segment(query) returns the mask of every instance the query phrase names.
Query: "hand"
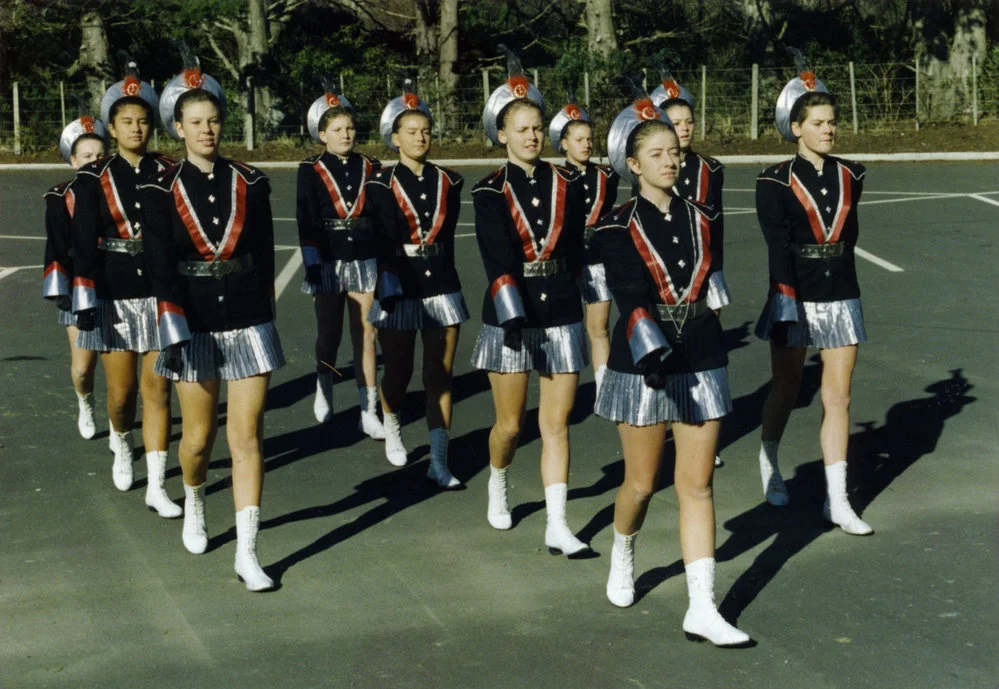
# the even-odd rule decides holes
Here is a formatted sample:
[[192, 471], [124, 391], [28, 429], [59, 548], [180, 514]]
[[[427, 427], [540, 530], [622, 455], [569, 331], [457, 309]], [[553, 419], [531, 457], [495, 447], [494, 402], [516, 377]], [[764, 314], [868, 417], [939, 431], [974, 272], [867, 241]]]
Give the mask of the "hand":
[[160, 355], [160, 360], [164, 368], [174, 373], [179, 374], [183, 369], [183, 351], [186, 343], [178, 343], [167, 346]]
[[393, 294], [380, 297], [378, 301], [381, 308], [385, 313], [392, 314], [397, 302], [402, 298], [401, 295], [397, 295]]
[[523, 344], [520, 320], [512, 319], [502, 324], [501, 326], [504, 332], [503, 342], [505, 347], [515, 350], [520, 350]]
[[317, 264], [307, 265], [306, 268], [306, 280], [312, 285], [320, 285], [322, 282], [322, 265], [318, 263]]
[[791, 324], [790, 322], [778, 322], [771, 327], [769, 338], [774, 345], [780, 347], [786, 347], [788, 338], [788, 330]]
[[638, 364], [644, 379], [646, 385], [651, 388], [657, 390], [662, 390], [667, 386], [668, 376], [664, 369], [664, 350], [660, 349], [652, 352], [644, 357]]
[[80, 311], [76, 315], [76, 322], [77, 328], [81, 331], [93, 331], [95, 327], [95, 318], [96, 308], [91, 308]]
[[66, 295], [58, 295], [54, 300], [58, 308], [63, 311], [70, 311], [72, 308], [72, 300], [70, 296]]

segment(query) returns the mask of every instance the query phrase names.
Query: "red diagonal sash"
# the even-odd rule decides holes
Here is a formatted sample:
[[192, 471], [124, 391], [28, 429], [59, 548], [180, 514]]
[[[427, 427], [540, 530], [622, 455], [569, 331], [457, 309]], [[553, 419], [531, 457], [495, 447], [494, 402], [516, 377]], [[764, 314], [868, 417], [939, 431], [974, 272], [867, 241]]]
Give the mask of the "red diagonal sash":
[[791, 189], [804, 209], [817, 244], [821, 244], [838, 241], [847, 217], [852, 206], [852, 199], [851, 178], [848, 170], [843, 165], [838, 165], [837, 170], [839, 178], [839, 196], [836, 212], [831, 226], [828, 231], [822, 221], [817, 203], [795, 174], [791, 174]]
[[676, 301], [664, 264], [657, 256], [651, 247], [640, 224], [636, 210], [629, 224], [629, 230], [634, 244], [655, 282], [660, 296], [665, 304], [675, 305]]
[[694, 278], [687, 296], [687, 301], [695, 301], [694, 297], [699, 294], [701, 286], [706, 276], [711, 264], [710, 243], [710, 223], [707, 217], [701, 213], [695, 211], [691, 211], [691, 215], [696, 215], [700, 240], [699, 264], [694, 273]]
[[597, 189], [594, 200], [594, 204], [591, 208], [586, 222], [587, 227], [594, 224], [600, 219], [600, 212], [603, 206], [607, 193], [607, 176], [597, 167]]
[[509, 182], [504, 183], [504, 191], [515, 227], [521, 239], [525, 257], [530, 262], [541, 260], [547, 260], [553, 252], [564, 225], [567, 182], [553, 169], [549, 231], [542, 246], [536, 241], [526, 216]]
[[365, 183], [373, 166], [366, 158], [362, 158], [362, 174], [359, 184], [359, 190], [357, 198], [352, 207], [348, 211], [338, 184], [332, 174], [320, 158], [313, 166], [326, 188], [334, 207], [341, 218], [348, 218], [361, 215], [366, 198]]
[[[708, 192], [710, 171], [706, 162], [698, 158], [699, 162], [698, 187], [696, 200], [700, 203], [706, 203]], [[720, 208], [715, 210], [721, 210]]]
[[195, 247], [204, 260], [208, 261], [229, 259], [234, 251], [243, 230], [245, 222], [245, 199], [247, 184], [239, 174], [233, 173], [231, 211], [220, 247], [216, 247], [207, 237], [193, 209], [182, 182], [178, 179], [173, 189], [173, 195], [178, 213]]
[[393, 174], [391, 187], [397, 203], [403, 212], [409, 226], [411, 243], [417, 244], [422, 243], [432, 244], [443, 225], [445, 218], [446, 200], [450, 185], [450, 181], [444, 173], [439, 173], [439, 181], [435, 208], [431, 228], [424, 238], [422, 234], [422, 226], [414, 204], [402, 186]]
[[71, 220], [74, 216], [75, 212], [75, 193], [71, 190], [69, 190], [64, 198], [66, 208]]
[[101, 186], [111, 215], [117, 227], [119, 234], [122, 239], [129, 239], [136, 238], [142, 233], [137, 233], [133, 234], [131, 225], [120, 204], [120, 200], [115, 183], [111, 174], [109, 165], [102, 173], [100, 177]]

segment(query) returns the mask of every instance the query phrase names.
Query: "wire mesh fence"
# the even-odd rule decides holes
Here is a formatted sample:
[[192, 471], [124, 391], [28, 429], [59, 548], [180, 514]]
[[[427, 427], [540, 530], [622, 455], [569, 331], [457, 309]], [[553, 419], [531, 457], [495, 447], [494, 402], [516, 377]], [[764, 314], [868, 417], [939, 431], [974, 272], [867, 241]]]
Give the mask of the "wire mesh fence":
[[[772, 108], [782, 87], [794, 72], [793, 68], [750, 68], [676, 70], [673, 76], [694, 95], [698, 132], [708, 137], [749, 138], [776, 136]], [[920, 93], [919, 76], [914, 65], [901, 63], [846, 64], [815, 65], [815, 70], [827, 87], [839, 96], [841, 127], [872, 133], [903, 127], [917, 127], [931, 115], [931, 94]], [[0, 102], [0, 150], [19, 152], [53, 148], [63, 126], [77, 116], [69, 94], [77, 86], [58, 82], [42, 83], [17, 83]], [[436, 77], [417, 84], [417, 90], [435, 114], [435, 135], [454, 143], [485, 142], [481, 121], [482, 108], [490, 92], [506, 77], [500, 68], [459, 75], [455, 90], [447, 92]], [[384, 73], [353, 74], [342, 79], [341, 90], [355, 106], [360, 141], [378, 141], [378, 117], [386, 102], [400, 93], [387, 69]], [[320, 95], [302, 86], [296, 94], [281, 94], [280, 105], [267, 112], [256, 111], [254, 130], [257, 142], [278, 139], [303, 142], [308, 136], [305, 115], [311, 102]], [[629, 98], [622, 90], [593, 75], [584, 75], [583, 83], [577, 86], [577, 100], [597, 123], [597, 141], [602, 140], [606, 126]], [[999, 83], [974, 73], [969, 77], [970, 105], [958, 119], [976, 123], [982, 117], [999, 117]], [[228, 95], [225, 141], [244, 142], [247, 97], [235, 84], [222, 81]], [[527, 71], [545, 95], [549, 116], [564, 104], [565, 92], [552, 67]], [[159, 128], [157, 141], [169, 147], [170, 138]], [[649, 91], [656, 87], [657, 78], [650, 74], [645, 85]]]

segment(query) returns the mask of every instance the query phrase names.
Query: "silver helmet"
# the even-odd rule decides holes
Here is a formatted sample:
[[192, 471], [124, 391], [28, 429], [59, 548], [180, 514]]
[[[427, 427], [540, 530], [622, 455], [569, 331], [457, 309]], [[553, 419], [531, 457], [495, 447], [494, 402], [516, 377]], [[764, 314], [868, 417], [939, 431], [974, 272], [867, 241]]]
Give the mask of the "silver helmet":
[[87, 113], [82, 115], [68, 124], [62, 131], [59, 145], [61, 153], [66, 162], [70, 163], [73, 147], [79, 137], [89, 133], [96, 134], [104, 140], [106, 147], [108, 139], [108, 130], [102, 121], [95, 119]]
[[504, 46], [500, 44], [499, 49], [507, 56], [507, 67], [508, 77], [505, 82], [493, 91], [488, 98], [483, 111], [482, 120], [485, 133], [492, 143], [498, 146], [502, 145], [498, 137], [499, 128], [498, 123], [499, 117], [507, 106], [515, 100], [525, 99], [535, 102], [543, 111], [545, 106], [543, 97], [539, 89], [524, 76], [519, 58]]
[[797, 138], [793, 133], [791, 127], [791, 110], [800, 97], [810, 92], [830, 93], [827, 87], [819, 80], [808, 66], [802, 53], [794, 49], [790, 49], [795, 59], [798, 76], [792, 79], [784, 86], [777, 100], [775, 111], [775, 121], [778, 130], [785, 139], [790, 142], [796, 142]]
[[664, 68], [660, 70], [661, 72], [661, 82], [652, 92], [650, 96], [652, 100], [657, 107], [661, 108], [666, 101], [678, 98], [684, 100], [692, 109], [695, 107], [693, 95], [673, 77], [669, 71]]
[[590, 119], [588, 113], [579, 106], [576, 101], [574, 89], [569, 88], [568, 93], [567, 104], [554, 116], [550, 124], [549, 131], [549, 138], [555, 151], [560, 154], [564, 154], [565, 151], [561, 144], [561, 140], [567, 126], [572, 122], [577, 121], [589, 123]]
[[390, 100], [381, 113], [379, 128], [383, 143], [394, 152], [398, 152], [398, 148], [392, 141], [393, 129], [398, 118], [406, 112], [417, 111], [421, 112], [428, 117], [432, 126], [433, 120], [431, 111], [428, 105], [416, 95], [413, 81], [409, 78], [402, 78], [402, 85], [403, 94]]
[[225, 120], [226, 102], [225, 91], [219, 82], [212, 76], [202, 73], [199, 60], [182, 41], [178, 46], [181, 52], [183, 68], [181, 72], [167, 83], [163, 91], [159, 106], [160, 119], [167, 132], [175, 139], [179, 139], [174, 120], [174, 110], [178, 98], [186, 91], [199, 88], [209, 92], [217, 98], [220, 104], [222, 120]]
[[609, 130], [607, 146], [609, 160], [613, 169], [621, 178], [630, 182], [636, 181], [627, 163], [627, 145], [631, 134], [641, 123], [652, 120], [662, 120], [672, 128], [672, 125], [664, 113], [655, 105], [649, 96], [636, 99], [616, 116]]
[[115, 102], [125, 97], [134, 96], [139, 97], [149, 105], [154, 115], [156, 113], [159, 101], [159, 97], [153, 87], [148, 83], [139, 79], [137, 66], [134, 61], [128, 61], [126, 68], [126, 75], [124, 79], [114, 84], [106, 90], [102, 98], [100, 107], [101, 113], [101, 121], [110, 123], [110, 111]]
[[354, 108], [350, 101], [344, 96], [337, 93], [333, 80], [324, 78], [323, 85], [325, 93], [312, 102], [307, 114], [307, 127], [311, 137], [317, 143], [322, 143], [319, 134], [319, 124], [324, 113], [333, 107], [343, 107], [353, 112]]

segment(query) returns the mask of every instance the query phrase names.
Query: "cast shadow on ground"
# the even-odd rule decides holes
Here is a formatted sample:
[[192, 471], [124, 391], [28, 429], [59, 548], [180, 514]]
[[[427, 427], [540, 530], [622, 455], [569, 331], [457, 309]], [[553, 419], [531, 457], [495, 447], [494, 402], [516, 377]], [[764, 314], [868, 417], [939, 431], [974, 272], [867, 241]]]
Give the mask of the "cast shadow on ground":
[[[873, 421], [855, 423], [861, 429], [851, 434], [849, 444], [850, 470], [848, 480], [848, 492], [855, 511], [860, 514], [899, 476], [917, 461], [934, 451], [944, 431], [945, 422], [963, 411], [964, 407], [978, 399], [966, 394], [973, 388], [959, 368], [950, 370], [950, 377], [934, 382], [924, 389], [932, 395], [895, 403], [886, 413], [884, 423], [878, 427]], [[734, 623], [791, 559], [823, 534], [835, 528], [823, 520], [821, 510], [825, 497], [824, 471], [820, 460], [798, 466], [793, 477], [785, 481], [792, 501], [785, 508], [775, 508], [764, 502], [723, 523], [731, 535], [716, 551], [716, 561], [730, 561], [772, 538], [773, 542], [760, 553], [746, 571], [740, 575], [718, 606], [724, 617]], [[683, 573], [683, 563], [679, 561], [665, 567], [657, 568], [643, 574], [636, 583], [636, 587], [645, 593], [669, 578]]]

